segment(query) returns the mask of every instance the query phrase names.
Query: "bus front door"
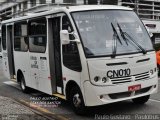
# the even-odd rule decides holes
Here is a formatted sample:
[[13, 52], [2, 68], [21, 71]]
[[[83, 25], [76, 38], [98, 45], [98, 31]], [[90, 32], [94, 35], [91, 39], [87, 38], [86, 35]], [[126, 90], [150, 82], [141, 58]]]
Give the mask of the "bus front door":
[[50, 40], [49, 41], [49, 50], [50, 67], [51, 80], [53, 81], [51, 81], [52, 87], [52, 92], [55, 93], [63, 94], [63, 88], [62, 71], [61, 56], [61, 52], [60, 35], [60, 28], [61, 20], [61, 16], [57, 16], [53, 18], [50, 18], [49, 21], [49, 25], [50, 23], [49, 27], [50, 31], [49, 36]]

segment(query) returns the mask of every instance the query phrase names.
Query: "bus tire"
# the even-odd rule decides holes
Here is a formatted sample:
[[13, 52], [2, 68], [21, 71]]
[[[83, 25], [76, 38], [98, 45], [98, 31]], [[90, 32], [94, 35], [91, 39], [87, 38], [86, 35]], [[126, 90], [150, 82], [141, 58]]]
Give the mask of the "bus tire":
[[29, 89], [26, 85], [24, 76], [21, 74], [20, 79], [20, 87], [22, 91], [22, 92], [27, 93], [29, 92]]
[[148, 96], [145, 96], [133, 99], [131, 100], [136, 104], [144, 104], [149, 100], [150, 96], [151, 95], [146, 95]]
[[85, 112], [86, 110], [86, 106], [85, 108], [83, 97], [81, 92], [79, 88], [77, 87], [73, 87], [71, 90], [70, 95], [70, 99], [69, 100], [71, 104], [72, 108], [76, 114], [81, 115], [83, 115], [87, 112]]

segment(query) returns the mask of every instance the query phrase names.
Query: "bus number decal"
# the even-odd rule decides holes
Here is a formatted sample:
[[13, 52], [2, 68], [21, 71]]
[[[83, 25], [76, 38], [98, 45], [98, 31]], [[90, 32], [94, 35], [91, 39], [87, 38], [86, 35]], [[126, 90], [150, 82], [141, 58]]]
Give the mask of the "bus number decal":
[[30, 57], [31, 61], [31, 68], [37, 68], [38, 70], [38, 63], [37, 65], [38, 61], [37, 63], [37, 57], [33, 56]]
[[128, 68], [129, 69], [125, 69], [113, 70], [109, 70], [107, 73], [107, 77], [112, 78], [123, 77], [130, 76], [131, 72], [132, 71]]

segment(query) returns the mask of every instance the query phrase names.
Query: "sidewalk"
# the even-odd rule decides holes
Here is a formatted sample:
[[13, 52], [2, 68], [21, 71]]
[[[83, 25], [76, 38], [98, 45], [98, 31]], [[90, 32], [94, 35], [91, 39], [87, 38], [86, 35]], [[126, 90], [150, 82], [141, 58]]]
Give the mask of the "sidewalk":
[[[0, 95], [0, 120], [48, 120], [48, 119], [39, 114], [38, 114], [28, 107], [27, 107], [20, 103], [10, 98], [6, 97], [4, 97]], [[1, 62], [2, 62], [0, 58], [0, 71], [2, 71], [2, 66]], [[2, 72], [0, 72], [0, 79], [1, 77], [3, 78]]]
[[40, 115], [35, 113], [27, 107], [19, 103], [14, 100], [11, 99], [7, 97], [0, 96], [0, 120], [47, 120], [47, 118], [44, 118], [44, 117]]

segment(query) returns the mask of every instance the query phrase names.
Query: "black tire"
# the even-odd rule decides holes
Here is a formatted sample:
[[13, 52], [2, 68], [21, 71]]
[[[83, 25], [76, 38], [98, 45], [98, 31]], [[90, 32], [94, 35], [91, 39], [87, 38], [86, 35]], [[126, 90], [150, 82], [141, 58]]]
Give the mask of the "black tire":
[[149, 100], [150, 96], [151, 95], [146, 95], [148, 96], [145, 96], [133, 99], [131, 100], [136, 104], [144, 104]]
[[74, 87], [71, 89], [70, 96], [69, 101], [70, 101], [72, 108], [76, 114], [80, 115], [84, 115], [86, 112], [86, 108], [84, 104], [84, 100], [81, 92], [79, 88], [78, 87]]
[[24, 76], [21, 74], [20, 77], [20, 87], [22, 91], [22, 92], [27, 93], [29, 92], [29, 89], [26, 85]]

